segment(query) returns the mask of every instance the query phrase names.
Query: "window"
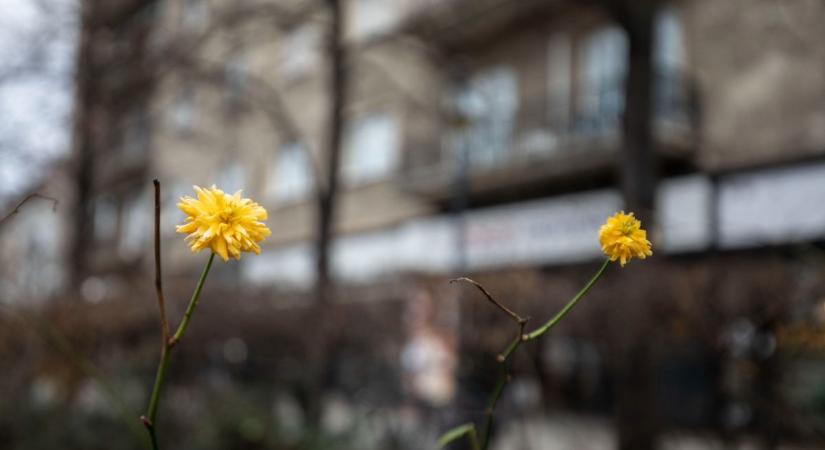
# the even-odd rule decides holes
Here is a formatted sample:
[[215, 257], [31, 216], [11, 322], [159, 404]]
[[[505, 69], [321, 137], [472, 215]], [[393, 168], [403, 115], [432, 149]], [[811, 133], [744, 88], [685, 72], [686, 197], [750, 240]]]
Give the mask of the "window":
[[279, 65], [279, 69], [283, 78], [287, 80], [293, 80], [303, 75], [313, 68], [318, 65], [320, 59], [319, 46], [321, 35], [320, 30], [316, 27], [309, 25], [304, 25], [287, 36], [281, 50]]
[[655, 96], [655, 112], [657, 120], [674, 121], [678, 123], [684, 123], [688, 121], [689, 101], [685, 81], [682, 76], [682, 70], [684, 62], [684, 52], [681, 25], [675, 12], [671, 7], [660, 10], [655, 19], [655, 29], [654, 66], [656, 71]]
[[195, 86], [190, 83], [186, 83], [182, 88], [175, 99], [171, 109], [171, 121], [174, 128], [179, 132], [184, 133], [188, 133], [193, 130], [195, 123], [195, 103], [196, 97]]
[[397, 121], [388, 114], [380, 113], [364, 117], [357, 121], [349, 131], [344, 155], [343, 174], [344, 178], [347, 182], [355, 184], [373, 181], [387, 177], [397, 167], [399, 160], [399, 133]]
[[23, 236], [27, 246], [26, 257], [18, 261], [23, 276], [21, 280], [24, 284], [24, 290], [34, 297], [39, 298], [55, 293], [64, 282], [66, 270], [60, 257], [58, 235], [53, 231], [59, 229], [60, 221], [57, 215], [50, 210], [46, 210], [44, 215], [41, 208], [41, 213], [29, 216], [24, 225], [28, 231]]
[[143, 161], [146, 157], [148, 151], [149, 141], [149, 119], [146, 113], [142, 110], [137, 110], [128, 115], [123, 126], [122, 147], [122, 155], [125, 163], [134, 163]]
[[97, 241], [101, 242], [105, 242], [114, 240], [117, 234], [118, 216], [118, 211], [117, 204], [114, 198], [110, 196], [101, 196], [96, 199], [94, 203], [94, 214], [93, 218], [94, 236]]
[[[219, 182], [218, 187], [227, 193], [232, 194], [237, 191], [245, 188], [245, 171], [239, 163], [231, 163], [224, 167], [219, 174]], [[235, 152], [230, 152], [231, 154]]]
[[552, 131], [562, 131], [567, 129], [569, 125], [571, 86], [571, 41], [568, 35], [560, 33], [550, 37], [548, 52], [548, 122]]
[[146, 244], [149, 233], [152, 228], [152, 209], [149, 204], [147, 195], [135, 195], [125, 202], [124, 206], [121, 212], [121, 219], [122, 229], [119, 241], [118, 251], [121, 257], [125, 259], [130, 259], [136, 257], [146, 248]]
[[242, 57], [236, 54], [230, 57], [225, 67], [224, 75], [226, 92], [229, 100], [233, 102], [239, 101], [245, 93], [247, 81], [246, 68], [246, 64]]
[[184, 0], [181, 21], [182, 28], [187, 31], [199, 31], [205, 28], [209, 19], [209, 9], [207, 0]]
[[403, 13], [400, 9], [406, 7], [397, 1], [381, 0], [356, 0], [353, 2], [352, 17], [352, 33], [356, 39], [365, 39], [385, 32], [392, 28], [398, 21]]
[[274, 165], [270, 179], [272, 180], [267, 187], [267, 196], [278, 202], [284, 203], [304, 199], [309, 193], [312, 186], [312, 175], [311, 164], [308, 156], [305, 147], [298, 143], [292, 143], [283, 146], [276, 156]]
[[515, 72], [510, 67], [497, 67], [481, 73], [472, 78], [468, 84], [460, 89], [453, 98], [454, 106], [458, 114], [463, 117], [465, 125], [454, 130], [448, 137], [447, 147], [454, 157], [468, 152], [469, 161], [471, 165], [484, 167], [493, 165], [507, 157], [511, 146], [515, 122], [515, 117], [518, 107], [518, 85]]
[[577, 128], [584, 132], [597, 132], [611, 130], [618, 126], [620, 117], [624, 109], [624, 82], [627, 70], [628, 43], [623, 30], [615, 26], [608, 26], [591, 33], [580, 50], [580, 79], [582, 87], [579, 93]]
[[654, 60], [657, 69], [668, 71], [681, 69], [684, 61], [684, 52], [682, 38], [682, 29], [676, 13], [672, 8], [665, 8], [659, 11], [655, 19], [655, 37]]

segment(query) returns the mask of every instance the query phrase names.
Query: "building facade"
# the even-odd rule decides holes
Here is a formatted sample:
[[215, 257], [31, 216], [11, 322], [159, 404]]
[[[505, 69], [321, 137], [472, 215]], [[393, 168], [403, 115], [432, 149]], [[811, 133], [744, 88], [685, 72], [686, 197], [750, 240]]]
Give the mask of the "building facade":
[[[332, 270], [341, 282], [360, 284], [399, 279], [408, 274], [440, 274], [533, 265], [539, 267], [591, 260], [600, 254], [592, 235], [605, 214], [623, 207], [618, 182], [629, 46], [626, 33], [604, 9], [567, 2], [383, 2], [360, 0], [345, 3], [348, 82]], [[279, 1], [231, 7], [218, 2], [191, 0], [157, 3], [149, 1], [93, 6], [79, 44], [77, 150], [65, 170], [78, 174], [72, 191], [78, 205], [67, 228], [75, 243], [66, 250], [74, 275], [62, 277], [77, 285], [87, 278], [147, 271], [151, 263], [151, 177], [162, 181], [166, 270], [190, 274], [198, 266], [173, 231], [182, 216], [174, 204], [196, 184], [243, 190], [269, 209], [272, 234], [261, 257], [242, 260], [232, 276], [264, 289], [305, 290], [312, 285], [317, 194], [329, 105], [326, 50], [329, 16], [323, 5]], [[748, 5], [749, 15], [737, 17], [738, 6], [696, 0], [659, 3], [653, 21], [652, 118], [657, 176], [655, 240], [658, 248], [676, 254], [820, 241], [825, 219], [806, 205], [822, 195], [823, 109], [814, 99], [825, 87], [813, 66], [825, 56], [811, 38], [816, 7], [783, 5], [778, 17], [770, 4]], [[766, 35], [766, 45], [754, 44], [753, 35]]]
[[[410, 345], [404, 353], [412, 389], [432, 404], [448, 402], [455, 394], [456, 344], [467, 330], [462, 309], [434, 287], [453, 275], [477, 275], [539, 300], [542, 292], [567, 292], [564, 276], [576, 277], [601, 257], [596, 235], [606, 216], [626, 207], [621, 184], [628, 147], [624, 138], [631, 42], [626, 30], [600, 2], [456, 0], [446, 2], [353, 0], [344, 2], [347, 86], [339, 191], [332, 246], [332, 273], [344, 300], [404, 300], [411, 305]], [[324, 152], [330, 106], [328, 42], [330, 17], [324, 2], [278, 1], [231, 3], [208, 0], [121, 2], [91, 6], [101, 17], [86, 23], [80, 44], [75, 154], [45, 190], [75, 205], [61, 222], [70, 242], [47, 262], [32, 258], [7, 276], [4, 286], [25, 286], [38, 268], [49, 268], [50, 285], [29, 295], [44, 295], [75, 288], [89, 302], [124, 296], [152, 275], [152, 177], [162, 181], [164, 273], [169, 281], [188, 280], [200, 270], [204, 255], [193, 256], [173, 227], [184, 218], [174, 204], [196, 184], [243, 191], [268, 209], [271, 233], [260, 254], [223, 267], [215, 279], [231, 289], [275, 303], [297, 297], [306, 304], [314, 281], [318, 187], [325, 175]], [[791, 310], [782, 319], [804, 317], [823, 304], [819, 284], [792, 283], [797, 261], [786, 256], [798, 250], [820, 250], [825, 237], [825, 159], [824, 48], [816, 38], [825, 9], [810, 2], [678, 0], [651, 3], [651, 128], [655, 182], [652, 237], [655, 255], [644, 292], [691, 300], [733, 298], [757, 304], [772, 273], [788, 271], [778, 282], [805, 308]], [[610, 362], [587, 341], [572, 339], [547, 350], [549, 369], [569, 366], [595, 380]], [[49, 203], [31, 217], [2, 229], [5, 253], [35, 254]], [[422, 369], [431, 356], [445, 363], [432, 373]], [[815, 279], [819, 264], [797, 272]], [[773, 336], [770, 327], [748, 335]], [[733, 337], [741, 328], [721, 332]], [[607, 316], [617, 311], [592, 309]]]

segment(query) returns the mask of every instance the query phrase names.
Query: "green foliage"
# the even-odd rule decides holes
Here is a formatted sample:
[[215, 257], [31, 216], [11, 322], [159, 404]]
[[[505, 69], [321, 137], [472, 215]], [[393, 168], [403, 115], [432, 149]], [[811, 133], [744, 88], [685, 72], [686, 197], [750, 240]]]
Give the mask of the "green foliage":
[[454, 441], [461, 438], [466, 435], [471, 443], [473, 450], [477, 450], [480, 448], [474, 423], [467, 423], [455, 427], [447, 431], [439, 438], [438, 442], [439, 448], [442, 448]]

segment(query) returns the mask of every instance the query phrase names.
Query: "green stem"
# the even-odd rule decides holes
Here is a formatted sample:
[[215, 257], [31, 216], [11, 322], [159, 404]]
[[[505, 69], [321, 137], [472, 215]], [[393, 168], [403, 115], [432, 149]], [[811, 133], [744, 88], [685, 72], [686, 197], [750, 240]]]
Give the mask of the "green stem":
[[602, 275], [610, 262], [607, 258], [593, 277], [588, 282], [565, 306], [565, 307], [546, 323], [528, 334], [526, 340], [532, 340], [542, 336], [546, 333], [560, 321], [576, 304], [583, 297]]
[[158, 448], [155, 432], [155, 420], [159, 404], [162, 388], [165, 378], [170, 354], [172, 349], [167, 343], [162, 347], [160, 361], [157, 370], [154, 385], [153, 387], [147, 414], [148, 421], [147, 428], [149, 431], [153, 449], [157, 450]]
[[186, 330], [191, 319], [191, 317], [198, 303], [199, 297], [207, 275], [214, 260], [215, 254], [214, 252], [210, 254], [208, 262], [204, 268], [195, 290], [185, 313], [182, 321], [171, 339], [173, 345], [181, 339]]
[[531, 340], [540, 337], [546, 333], [562, 319], [589, 290], [597, 281], [601, 276], [610, 262], [609, 258], [602, 265], [596, 273], [580, 291], [568, 302], [562, 310], [542, 326], [525, 336], [522, 331], [518, 337], [510, 343], [503, 353], [499, 357], [499, 362], [503, 365], [502, 374], [497, 383], [488, 401], [487, 408], [485, 412], [485, 422], [482, 430], [480, 450], [486, 450], [489, 446], [492, 429], [495, 408], [509, 380], [509, 374], [507, 370], [507, 361], [523, 341]]
[[503, 363], [507, 361], [514, 351], [516, 350], [523, 340], [523, 336], [521, 335], [517, 336], [499, 356], [499, 362]]
[[151, 444], [153, 450], [159, 450], [159, 445], [157, 439], [156, 433], [153, 425], [151, 425], [147, 427], [150, 437]]
[[503, 364], [502, 373], [488, 401], [487, 408], [485, 412], [485, 418], [484, 425], [482, 429], [482, 434], [480, 450], [486, 450], [489, 445], [494, 418], [494, 414], [497, 403], [503, 393], [505, 387], [508, 382], [510, 377], [506, 367], [507, 362], [506, 361], [501, 363]]
[[[506, 386], [510, 380], [510, 376], [507, 365], [509, 359], [518, 348], [522, 342], [538, 338], [545, 334], [561, 320], [589, 290], [598, 280], [604, 272], [610, 262], [609, 258], [602, 265], [595, 274], [588, 282], [553, 318], [537, 329], [525, 335], [524, 328], [526, 321], [514, 313], [509, 314], [519, 320], [520, 326], [519, 334], [498, 357], [502, 370], [501, 375], [495, 386], [493, 391], [488, 400], [483, 427], [481, 431], [481, 440], [479, 444], [474, 428], [470, 430], [469, 436], [473, 449], [487, 450], [492, 432], [495, 408]], [[483, 288], [476, 284], [491, 300], [498, 305]]]
[[469, 432], [469, 438], [471, 445], [472, 450], [481, 450], [475, 428], [471, 428]]
[[167, 369], [171, 352], [175, 344], [181, 339], [187, 328], [192, 315], [198, 303], [200, 295], [208, 273], [212, 265], [215, 254], [211, 253], [209, 258], [197, 284], [184, 315], [183, 319], [174, 335], [162, 346], [160, 360], [157, 371], [146, 418], [148, 422], [146, 423], [147, 429], [150, 435], [151, 442], [153, 450], [159, 450], [156, 434], [156, 418], [163, 386], [166, 377]]

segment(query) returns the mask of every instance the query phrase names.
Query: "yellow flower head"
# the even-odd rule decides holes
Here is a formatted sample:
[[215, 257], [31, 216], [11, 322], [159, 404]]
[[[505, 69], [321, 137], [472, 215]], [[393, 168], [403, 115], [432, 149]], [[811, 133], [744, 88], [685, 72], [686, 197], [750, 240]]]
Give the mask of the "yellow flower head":
[[599, 230], [599, 239], [603, 252], [613, 261], [619, 260], [622, 267], [633, 257], [644, 259], [648, 256], [652, 255], [651, 244], [646, 237], [646, 231], [642, 229], [640, 221], [635, 218], [633, 213], [627, 214], [622, 211], [608, 218], [606, 222]]
[[262, 221], [267, 220], [267, 211], [261, 206], [248, 198], [241, 198], [241, 190], [230, 196], [214, 186], [206, 189], [194, 186], [198, 198], [183, 197], [177, 206], [187, 215], [186, 222], [176, 228], [176, 232], [188, 234], [186, 238], [194, 253], [209, 247], [225, 261], [231, 256], [239, 260], [242, 252], [260, 253], [259, 241], [270, 235], [270, 231]]

